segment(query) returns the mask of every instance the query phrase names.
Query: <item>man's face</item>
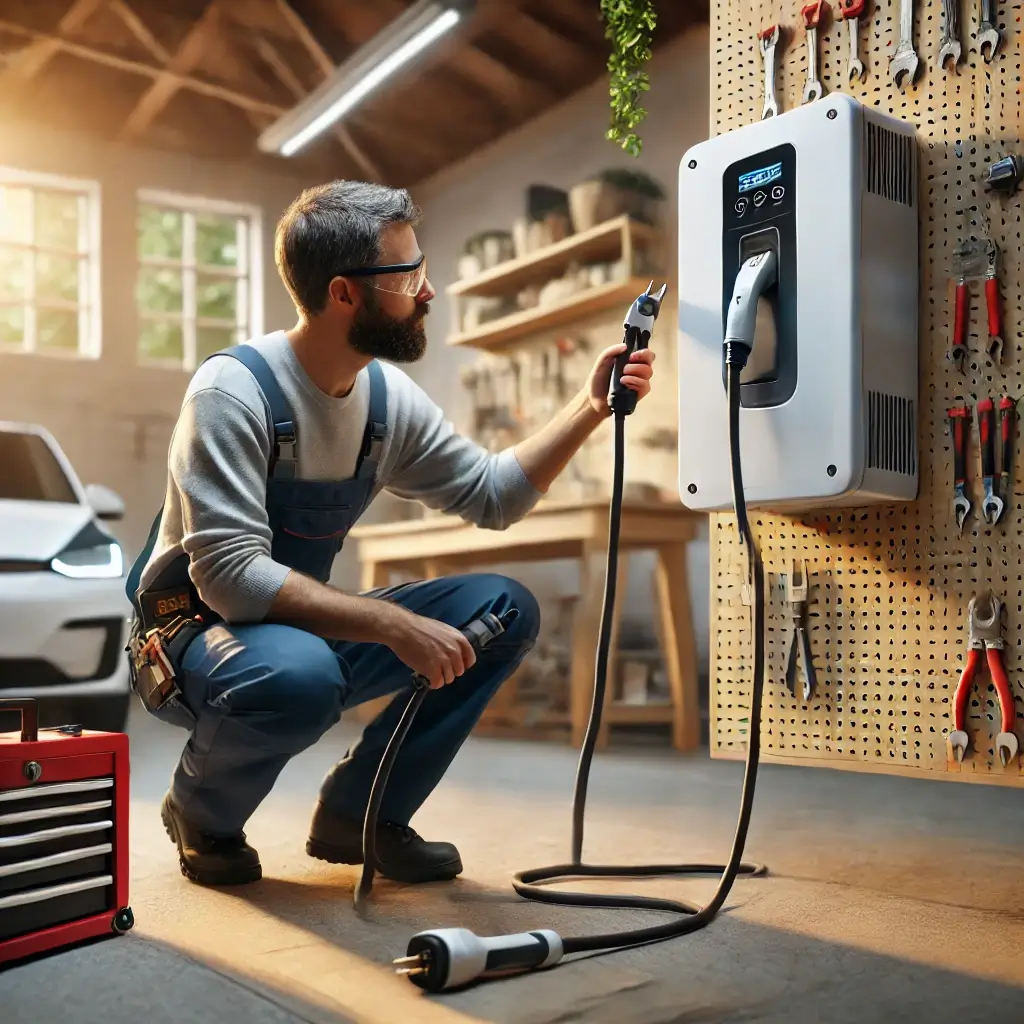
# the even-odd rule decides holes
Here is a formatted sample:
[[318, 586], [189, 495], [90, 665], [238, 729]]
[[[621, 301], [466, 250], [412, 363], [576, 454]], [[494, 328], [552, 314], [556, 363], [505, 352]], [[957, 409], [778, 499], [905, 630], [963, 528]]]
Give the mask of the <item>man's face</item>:
[[[415, 274], [387, 274], [360, 278], [357, 287], [363, 300], [356, 310], [350, 326], [349, 341], [354, 349], [364, 355], [397, 363], [411, 363], [419, 360], [424, 354], [427, 342], [423, 320], [429, 311], [429, 302], [436, 294], [425, 276], [416, 294], [408, 294], [411, 280], [415, 284]], [[382, 265], [412, 264], [421, 256], [413, 228], [408, 225], [391, 225], [382, 238]]]

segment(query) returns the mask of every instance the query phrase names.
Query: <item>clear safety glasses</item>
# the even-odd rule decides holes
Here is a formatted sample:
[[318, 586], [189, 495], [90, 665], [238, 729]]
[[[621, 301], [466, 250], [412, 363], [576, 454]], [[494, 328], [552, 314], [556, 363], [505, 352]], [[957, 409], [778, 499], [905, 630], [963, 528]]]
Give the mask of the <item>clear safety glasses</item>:
[[416, 297], [422, 289], [426, 280], [427, 270], [426, 258], [423, 254], [414, 263], [382, 265], [344, 270], [336, 276], [352, 276], [369, 278], [368, 283], [377, 290]]

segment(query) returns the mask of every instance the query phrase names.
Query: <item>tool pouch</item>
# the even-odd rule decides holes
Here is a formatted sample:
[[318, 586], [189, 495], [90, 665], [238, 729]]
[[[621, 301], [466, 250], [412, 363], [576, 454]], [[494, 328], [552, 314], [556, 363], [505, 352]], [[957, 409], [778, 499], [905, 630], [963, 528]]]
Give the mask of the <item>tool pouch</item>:
[[160, 710], [171, 700], [182, 697], [180, 685], [182, 659], [188, 646], [208, 626], [199, 617], [189, 618], [177, 615], [169, 623], [146, 630], [137, 619], [128, 647], [131, 682], [132, 687], [147, 708], [154, 712]]

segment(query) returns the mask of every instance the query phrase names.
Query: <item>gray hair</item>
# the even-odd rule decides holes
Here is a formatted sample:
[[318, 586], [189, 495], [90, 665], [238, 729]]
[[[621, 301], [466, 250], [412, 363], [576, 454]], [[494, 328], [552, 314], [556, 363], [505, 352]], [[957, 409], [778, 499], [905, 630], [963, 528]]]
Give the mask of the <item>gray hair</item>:
[[344, 270], [375, 265], [381, 260], [381, 233], [388, 225], [396, 223], [416, 224], [421, 213], [406, 190], [361, 181], [337, 180], [304, 190], [289, 206], [278, 223], [275, 236], [275, 262], [282, 279], [298, 309], [308, 315], [320, 313], [326, 305], [329, 283]]

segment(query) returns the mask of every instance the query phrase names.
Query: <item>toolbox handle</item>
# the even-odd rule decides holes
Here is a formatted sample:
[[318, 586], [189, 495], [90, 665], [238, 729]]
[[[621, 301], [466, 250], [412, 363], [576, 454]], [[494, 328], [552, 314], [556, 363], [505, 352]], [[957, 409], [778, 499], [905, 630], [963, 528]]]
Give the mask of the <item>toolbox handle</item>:
[[32, 698], [22, 698], [20, 699], [0, 699], [0, 712], [7, 710], [21, 712], [21, 742], [34, 742], [38, 740], [38, 705], [36, 700]]

